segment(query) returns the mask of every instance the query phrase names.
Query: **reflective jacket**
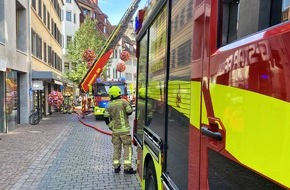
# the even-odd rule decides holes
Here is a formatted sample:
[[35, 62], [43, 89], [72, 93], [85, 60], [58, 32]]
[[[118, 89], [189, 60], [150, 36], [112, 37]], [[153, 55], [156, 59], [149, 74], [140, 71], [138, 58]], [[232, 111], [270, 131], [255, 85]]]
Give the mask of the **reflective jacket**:
[[115, 133], [130, 132], [130, 125], [128, 119], [128, 115], [130, 115], [133, 111], [133, 110], [130, 104], [127, 100], [121, 99], [116, 99], [110, 101], [105, 109], [104, 117], [107, 118], [109, 118], [110, 121], [108, 125], [114, 134]]

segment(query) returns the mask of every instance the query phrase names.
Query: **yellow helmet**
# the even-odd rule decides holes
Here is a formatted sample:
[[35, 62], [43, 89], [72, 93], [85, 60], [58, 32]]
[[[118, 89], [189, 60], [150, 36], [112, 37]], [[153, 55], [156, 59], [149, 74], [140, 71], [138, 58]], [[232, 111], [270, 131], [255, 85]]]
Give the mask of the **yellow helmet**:
[[146, 97], [146, 88], [142, 87], [144, 88], [140, 88], [138, 91], [139, 97], [144, 98]]
[[116, 98], [120, 96], [121, 94], [121, 89], [117, 86], [111, 86], [109, 90], [109, 96], [112, 98]]

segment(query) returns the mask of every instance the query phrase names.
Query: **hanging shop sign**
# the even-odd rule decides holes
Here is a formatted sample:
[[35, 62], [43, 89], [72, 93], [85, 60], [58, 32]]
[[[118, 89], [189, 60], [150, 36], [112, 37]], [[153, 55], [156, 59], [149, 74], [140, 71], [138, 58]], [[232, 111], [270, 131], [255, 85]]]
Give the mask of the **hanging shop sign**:
[[38, 80], [33, 80], [32, 83], [32, 90], [43, 90], [44, 89], [43, 82], [44, 81]]

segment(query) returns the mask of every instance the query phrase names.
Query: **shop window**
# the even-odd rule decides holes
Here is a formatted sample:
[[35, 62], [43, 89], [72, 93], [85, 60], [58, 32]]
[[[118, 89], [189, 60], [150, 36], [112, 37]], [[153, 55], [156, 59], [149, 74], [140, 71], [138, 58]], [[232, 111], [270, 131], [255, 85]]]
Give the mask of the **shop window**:
[[9, 129], [7, 130], [12, 130], [16, 128], [18, 121], [18, 115], [17, 111], [18, 107], [18, 102], [17, 83], [17, 72], [15, 71], [8, 71], [6, 74], [6, 95], [5, 100], [6, 98], [5, 105], [6, 118], [7, 120]]
[[221, 4], [220, 11], [220, 25], [222, 25], [218, 44], [221, 46], [235, 41], [249, 35], [280, 23], [288, 20], [289, 4], [289, 0], [271, 0], [267, 1], [263, 0], [255, 0], [251, 1], [239, 0], [220, 0]]

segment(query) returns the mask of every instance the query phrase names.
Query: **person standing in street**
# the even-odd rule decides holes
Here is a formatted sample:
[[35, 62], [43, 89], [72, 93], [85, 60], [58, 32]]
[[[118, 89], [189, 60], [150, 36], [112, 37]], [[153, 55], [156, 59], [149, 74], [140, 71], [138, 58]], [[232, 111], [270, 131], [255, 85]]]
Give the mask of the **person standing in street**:
[[128, 120], [128, 116], [132, 114], [133, 110], [130, 104], [127, 100], [121, 98], [121, 89], [117, 86], [111, 86], [109, 90], [109, 95], [111, 99], [106, 107], [104, 115], [104, 119], [106, 123], [112, 131], [112, 142], [114, 150], [113, 155], [113, 164], [115, 173], [119, 173], [121, 169], [121, 160], [120, 162], [121, 156], [122, 148], [123, 146], [124, 174], [134, 174], [137, 172], [132, 167], [132, 140], [130, 130], [130, 125]]

